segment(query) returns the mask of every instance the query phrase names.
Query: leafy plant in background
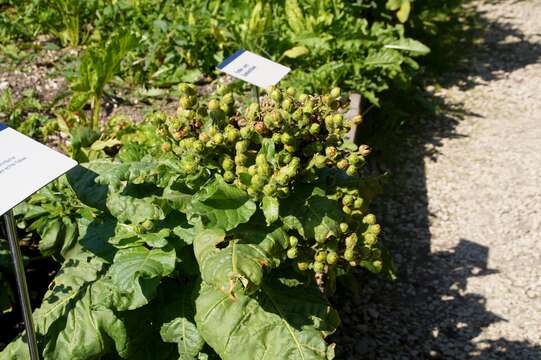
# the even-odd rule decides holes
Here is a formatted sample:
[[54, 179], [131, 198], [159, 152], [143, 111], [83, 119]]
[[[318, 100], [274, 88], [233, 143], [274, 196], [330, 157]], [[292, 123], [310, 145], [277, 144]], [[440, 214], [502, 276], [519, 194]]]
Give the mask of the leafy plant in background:
[[74, 93], [69, 105], [69, 109], [73, 111], [81, 111], [89, 100], [91, 104], [91, 121], [84, 121], [85, 115], [81, 112], [84, 125], [95, 131], [99, 129], [100, 124], [101, 98], [104, 94], [106, 85], [110, 82], [118, 71], [122, 61], [128, 52], [134, 48], [137, 44], [137, 39], [131, 34], [118, 35], [112, 39], [104, 46], [92, 47], [87, 49], [81, 58], [77, 77], [72, 81], [71, 88]]
[[[191, 85], [182, 85], [179, 112], [173, 117], [158, 112], [149, 118], [160, 141], [159, 147], [153, 141], [122, 147], [113, 160], [99, 159], [71, 171], [68, 179], [80, 201], [93, 210], [93, 217], [77, 217], [78, 241], [65, 256], [62, 266], [41, 306], [34, 314], [42, 354], [45, 359], [138, 358], [197, 358], [250, 359], [254, 358], [333, 359], [333, 347], [324, 340], [339, 324], [338, 314], [330, 306], [325, 296], [332, 293], [337, 279], [355, 268], [388, 275], [391, 270], [378, 237], [380, 227], [368, 209], [369, 202], [380, 191], [383, 178], [367, 176], [362, 169], [371, 149], [350, 143], [345, 137], [351, 125], [363, 121], [359, 116], [349, 121], [342, 117], [346, 104], [338, 88], [323, 96], [296, 95], [292, 88], [284, 92], [274, 89], [258, 104], [237, 109], [232, 93], [218, 93], [204, 100]], [[22, 359], [27, 356], [26, 344], [19, 337], [0, 354], [1, 359]]]

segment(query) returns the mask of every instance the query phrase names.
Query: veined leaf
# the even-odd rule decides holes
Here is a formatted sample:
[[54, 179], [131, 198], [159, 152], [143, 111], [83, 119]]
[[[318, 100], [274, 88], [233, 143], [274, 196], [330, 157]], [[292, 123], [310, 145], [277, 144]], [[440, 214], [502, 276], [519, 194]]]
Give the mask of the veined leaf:
[[285, 13], [286, 19], [291, 29], [296, 33], [301, 33], [305, 28], [305, 23], [303, 14], [301, 9], [297, 0], [285, 0]]
[[[80, 256], [66, 260], [56, 277], [51, 288], [45, 295], [41, 307], [34, 311], [33, 317], [42, 358], [46, 360], [62, 360], [99, 358], [105, 354], [117, 352], [121, 357], [125, 357], [127, 348], [127, 341], [126, 330], [123, 324], [109, 307], [112, 299], [111, 293], [113, 289], [108, 286], [106, 282], [100, 279], [106, 269], [104, 263], [96, 257]], [[19, 360], [25, 360], [29, 358], [27, 343], [20, 337], [15, 341], [9, 344], [0, 355], [0, 359]]]
[[290, 199], [290, 201], [284, 202], [281, 208], [281, 217], [284, 225], [288, 228], [297, 230], [301, 235], [307, 238], [312, 238], [321, 243], [331, 236], [337, 236], [339, 233], [339, 225], [343, 220], [344, 216], [336, 201], [328, 198], [323, 189], [314, 186], [304, 185], [303, 188], [299, 187]]
[[128, 222], [134, 224], [139, 224], [147, 220], [163, 220], [165, 216], [164, 212], [159, 204], [154, 203], [155, 197], [149, 197], [141, 199], [129, 196], [122, 195], [118, 193], [111, 193], [107, 199], [107, 206], [112, 215], [122, 222]]
[[138, 308], [148, 303], [148, 301], [154, 297], [156, 289], [162, 278], [170, 274], [174, 270], [176, 258], [175, 250], [167, 248], [150, 250], [142, 246], [119, 250], [115, 256], [113, 264], [110, 269], [110, 272], [112, 281], [124, 295], [120, 300], [116, 307], [120, 310], [129, 310]]
[[283, 57], [293, 58], [297, 58], [307, 54], [309, 53], [309, 49], [304, 46], [297, 46], [285, 51], [282, 56]]
[[408, 51], [415, 53], [415, 55], [423, 55], [427, 54], [431, 51], [427, 46], [420, 42], [416, 40], [408, 38], [403, 38], [399, 40], [386, 45], [383, 47], [394, 49]]
[[214, 180], [207, 184], [197, 193], [193, 197], [192, 205], [188, 215], [198, 215], [203, 219], [206, 226], [220, 228], [228, 231], [249, 220], [256, 210], [256, 205], [245, 192], [225, 182], [222, 177], [217, 176]]
[[270, 225], [277, 220], [278, 220], [279, 216], [279, 203], [278, 199], [273, 197], [265, 196], [262, 201], [262, 209], [268, 226], [269, 225]]
[[225, 241], [225, 232], [220, 229], [207, 229], [198, 234], [194, 241], [194, 252], [199, 265], [202, 279], [215, 287], [225, 293], [233, 294], [236, 290], [240, 290], [249, 293], [256, 291], [259, 287], [263, 279], [264, 267], [272, 264], [271, 260], [261, 248], [254, 244], [241, 244], [237, 239], [229, 241], [225, 248], [219, 248], [218, 246]]
[[[162, 340], [169, 343], [177, 343], [178, 346], [179, 360], [190, 360], [195, 358], [203, 348], [205, 341], [201, 336], [195, 324], [194, 316], [195, 314], [195, 305], [192, 298], [192, 287], [186, 286], [180, 290], [179, 294], [175, 299], [175, 313], [178, 317], [162, 325], [160, 332]], [[171, 299], [167, 298], [166, 301], [171, 302]], [[170, 295], [167, 292], [166, 296]]]
[[232, 359], [238, 360], [259, 359], [298, 359], [309, 360], [333, 358], [333, 347], [327, 345], [324, 339], [324, 335], [333, 331], [338, 324], [338, 317], [325, 300], [312, 289], [303, 287], [282, 289], [284, 285], [274, 282], [264, 285], [255, 298], [243, 295], [231, 299], [228, 294], [219, 291], [203, 282], [196, 303], [196, 319], [197, 326], [206, 342], [225, 360]]

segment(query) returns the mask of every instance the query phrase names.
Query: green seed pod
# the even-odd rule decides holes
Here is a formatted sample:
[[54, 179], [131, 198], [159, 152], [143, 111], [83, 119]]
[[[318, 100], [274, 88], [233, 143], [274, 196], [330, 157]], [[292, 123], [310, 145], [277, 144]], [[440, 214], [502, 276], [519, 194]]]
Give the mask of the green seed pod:
[[353, 249], [356, 245], [358, 241], [358, 237], [356, 233], [353, 233], [347, 237], [346, 238], [345, 240], [346, 248], [351, 249]]
[[323, 273], [325, 268], [325, 266], [323, 262], [321, 262], [316, 261], [313, 265], [313, 270], [317, 273]]
[[235, 174], [231, 171], [225, 171], [223, 175], [224, 180], [229, 183], [232, 183], [235, 179], [236, 178]]
[[248, 187], [247, 191], [248, 195], [252, 196], [253, 197], [257, 197], [259, 192], [258, 191], [257, 189], [251, 186], [249, 187]]
[[281, 134], [277, 133], [273, 133], [272, 136], [272, 141], [276, 144], [282, 143], [281, 142]]
[[372, 224], [374, 225], [369, 225], [367, 229], [367, 232], [371, 233], [375, 235], [378, 235], [381, 231], [381, 226], [378, 224]]
[[222, 98], [222, 102], [225, 104], [230, 105], [234, 103], [234, 98], [232, 93], [226, 93]]
[[180, 105], [182, 109], [192, 109], [197, 102], [196, 98], [193, 96], [182, 96], [180, 99]]
[[340, 97], [341, 93], [341, 89], [338, 87], [336, 87], [332, 89], [330, 93], [331, 97], [335, 98], [335, 99]]
[[308, 95], [304, 94], [300, 94], [299, 96], [299, 100], [300, 102], [304, 102], [308, 99]]
[[302, 110], [304, 114], [311, 115], [313, 112], [313, 104], [312, 100], [308, 99], [304, 102], [303, 110]]
[[298, 256], [298, 252], [297, 248], [293, 247], [293, 248], [288, 249], [287, 253], [287, 257], [290, 259], [294, 259]]
[[231, 129], [227, 129], [225, 133], [226, 139], [226, 140], [228, 143], [232, 143], [236, 142], [239, 136], [239, 132], [238, 130], [234, 128], [229, 128]]
[[281, 136], [281, 142], [284, 144], [289, 144], [293, 143], [294, 139], [293, 138], [290, 134], [286, 133], [283, 133]]
[[288, 184], [289, 180], [289, 178], [286, 174], [282, 173], [280, 173], [275, 176], [275, 178], [276, 182], [280, 185], [284, 186]]
[[235, 169], [236, 174], [247, 173], [248, 173], [248, 168], [244, 167], [246, 166], [237, 165]]
[[357, 174], [357, 170], [356, 166], [352, 165], [351, 165], [347, 168], [346, 173], [349, 176], [353, 176]]
[[331, 115], [327, 115], [324, 120], [326, 128], [329, 132], [333, 130], [334, 129], [334, 125], [333, 116]]
[[256, 156], [256, 162], [255, 160], [256, 165], [266, 165], [267, 163], [266, 155], [261, 153]]
[[316, 123], [314, 123], [310, 125], [310, 127], [309, 131], [311, 135], [315, 135], [319, 134], [320, 130], [320, 124]]
[[223, 143], [224, 138], [222, 134], [220, 133], [218, 133], [213, 136], [212, 141], [217, 145], [219, 145]]
[[281, 108], [284, 110], [289, 113], [292, 109], [293, 104], [292, 104], [291, 100], [287, 99], [285, 99], [282, 101]]
[[150, 220], [146, 219], [141, 225], [144, 230], [149, 231], [153, 229], [154, 227], [154, 223]]
[[345, 214], [350, 215], [352, 213], [352, 209], [349, 207], [345, 205], [342, 208], [342, 210]]
[[330, 146], [325, 149], [326, 156], [332, 159], [336, 156], [338, 152], [335, 146]]
[[292, 87], [288, 87], [288, 89], [286, 91], [287, 95], [291, 96], [289, 97], [294, 97], [296, 93], [296, 89]]
[[248, 160], [248, 158], [245, 154], [239, 153], [235, 156], [235, 164], [237, 165], [241, 165], [241, 166], [246, 164]]
[[338, 260], [338, 258], [339, 258], [337, 253], [333, 251], [331, 251], [327, 254], [326, 261], [329, 265], [331, 265], [335, 264]]
[[276, 184], [272, 183], [267, 183], [263, 188], [263, 193], [267, 196], [275, 196], [276, 194], [277, 189]]
[[363, 120], [362, 116], [361, 115], [357, 115], [355, 116], [351, 119], [351, 123], [357, 125], [361, 124]]
[[251, 180], [251, 184], [254, 188], [258, 190], [262, 190], [264, 186], [267, 182], [268, 180], [265, 176], [261, 176], [261, 175], [256, 174], [252, 176]]
[[337, 164], [337, 168], [341, 170], [346, 170], [348, 168], [349, 164], [347, 160], [345, 159], [341, 159]]
[[309, 265], [307, 262], [297, 262], [297, 266], [300, 271], [306, 271], [308, 269]]
[[330, 106], [336, 100], [329, 95], [323, 95], [322, 97], [322, 101], [325, 105]]
[[363, 223], [364, 223], [368, 225], [372, 225], [376, 224], [376, 216], [373, 214], [366, 214], [368, 215], [364, 216], [363, 221], [362, 219]]
[[244, 153], [248, 150], [249, 146], [249, 142], [245, 140], [243, 141], [241, 141], [237, 142], [235, 146], [237, 154], [238, 153]]
[[294, 153], [296, 150], [296, 146], [292, 145], [291, 145], [287, 144], [289, 145], [284, 145], [284, 149], [288, 152], [290, 153]]
[[191, 84], [186, 83], [182, 83], [178, 85], [178, 89], [181, 95], [190, 96], [196, 95], [197, 91], [195, 86]]
[[354, 202], [353, 206], [355, 210], [356, 209], [361, 209], [363, 205], [364, 201], [362, 198], [357, 198]]
[[196, 153], [200, 153], [204, 148], [204, 144], [203, 142], [199, 140], [195, 140], [192, 145], [193, 148]]
[[235, 164], [234, 163], [231, 158], [227, 157], [222, 161], [222, 168], [227, 171], [229, 171], [233, 170]]
[[280, 103], [282, 100], [282, 94], [280, 90], [279, 89], [275, 89], [270, 92], [271, 99], [277, 103]]
[[346, 233], [348, 231], [349, 227], [348, 223], [342, 222], [339, 226], [341, 233]]
[[249, 126], [246, 126], [240, 129], [240, 135], [243, 139], [247, 140], [251, 138], [253, 134], [253, 128]]
[[281, 154], [281, 162], [286, 165], [290, 163], [293, 157], [291, 153], [287, 152], [285, 152]]
[[382, 261], [378, 260], [376, 260], [372, 262], [373, 267], [375, 268], [376, 272], [380, 272], [382, 269], [382, 265], [383, 267]]
[[355, 253], [353, 249], [346, 249], [344, 252], [343, 256], [345, 260], [349, 261], [353, 261], [355, 257]]
[[218, 130], [216, 126], [211, 126], [208, 130], [208, 134], [212, 137], [218, 133]]
[[365, 233], [363, 234], [364, 242], [367, 245], [372, 245], [376, 243], [377, 241], [377, 236], [371, 233]]
[[354, 197], [352, 195], [346, 194], [342, 199], [342, 204], [346, 206], [352, 206], [354, 202]]
[[334, 128], [341, 128], [343, 125], [343, 115], [339, 114], [335, 114], [333, 117], [333, 122]]
[[357, 165], [361, 160], [361, 158], [356, 154], [350, 154], [347, 158], [348, 162], [352, 165]]
[[325, 156], [320, 154], [316, 154], [314, 157], [314, 163], [317, 168], [322, 168], [326, 166], [326, 158]]
[[255, 166], [257, 167], [257, 174], [261, 176], [267, 177], [271, 175], [271, 169], [268, 163], [264, 163], [260, 165]]
[[326, 251], [319, 251], [314, 255], [314, 259], [315, 261], [324, 262], [326, 259]]
[[289, 243], [290, 247], [294, 248], [295, 247], [298, 245], [299, 239], [295, 236], [290, 236], [289, 239]]
[[254, 176], [256, 173], [257, 175], [257, 167], [255, 165], [251, 165], [248, 169], [248, 174], [251, 174], [249, 175]]
[[208, 102], [208, 109], [211, 111], [216, 111], [220, 110], [220, 102], [217, 100], [213, 99]]

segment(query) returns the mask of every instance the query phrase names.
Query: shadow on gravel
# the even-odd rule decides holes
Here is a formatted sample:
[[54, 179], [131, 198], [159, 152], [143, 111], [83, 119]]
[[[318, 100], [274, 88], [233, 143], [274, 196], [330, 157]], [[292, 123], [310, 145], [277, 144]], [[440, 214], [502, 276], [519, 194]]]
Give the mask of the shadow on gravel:
[[[541, 360], [541, 348], [538, 344], [509, 340], [503, 337], [496, 340], [482, 341], [476, 339], [489, 325], [508, 320], [487, 310], [485, 296], [466, 292], [468, 280], [479, 277], [489, 278], [498, 271], [487, 267], [490, 249], [463, 238], [452, 250], [431, 252], [430, 220], [433, 215], [429, 213], [425, 168], [425, 161], [437, 161], [442, 139], [462, 137], [455, 128], [466, 117], [479, 117], [466, 111], [459, 105], [448, 105], [440, 98], [427, 92], [402, 101], [395, 108], [400, 109], [391, 115], [407, 120], [409, 125], [399, 132], [399, 139], [386, 138], [383, 143], [375, 143], [374, 147], [391, 147], [393, 159], [383, 156], [393, 175], [393, 180], [386, 193], [375, 206], [376, 213], [384, 215], [381, 221], [384, 232], [384, 238], [396, 261], [398, 280], [392, 283], [360, 275], [363, 288], [358, 296], [340, 287], [336, 296], [332, 300], [342, 316], [343, 326], [329, 339], [337, 343], [337, 359], [492, 359]], [[505, 18], [492, 23], [481, 14], [472, 14], [469, 20], [476, 19], [474, 30], [485, 29], [482, 33], [474, 34], [452, 69], [445, 69], [437, 77], [437, 82], [447, 87], [456, 86], [462, 89], [471, 88], [479, 82], [496, 80], [510, 72], [541, 60], [541, 47], [531, 43], [518, 31], [505, 23]], [[376, 115], [368, 122], [377, 123], [390, 113]], [[378, 131], [377, 125], [369, 124], [368, 133]]]

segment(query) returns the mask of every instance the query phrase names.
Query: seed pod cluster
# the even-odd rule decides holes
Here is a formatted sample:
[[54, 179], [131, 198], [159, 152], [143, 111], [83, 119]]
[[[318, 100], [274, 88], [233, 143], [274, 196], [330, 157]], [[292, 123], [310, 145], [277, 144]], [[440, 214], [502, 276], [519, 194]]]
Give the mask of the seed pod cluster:
[[317, 273], [321, 273], [328, 272], [338, 266], [347, 267], [353, 267], [361, 265], [361, 262], [368, 263], [372, 265], [374, 269], [381, 270], [381, 251], [378, 246], [378, 236], [381, 231], [380, 225], [376, 223], [375, 215], [369, 213], [363, 216], [357, 217], [350, 217], [348, 221], [340, 224], [338, 234], [320, 242], [313, 240], [305, 239], [299, 235], [291, 235], [287, 255], [288, 259], [295, 259], [295, 266], [298, 271], [313, 271]]
[[[208, 98], [197, 96], [197, 87], [183, 83], [179, 88], [181, 95], [176, 116], [154, 116], [158, 134], [163, 140], [162, 149], [166, 156], [173, 159], [179, 172], [187, 179], [199, 184], [216, 175], [222, 176], [224, 181], [244, 191], [257, 203], [265, 197], [286, 198], [295, 190], [297, 184], [317, 181], [325, 173], [335, 173], [344, 178], [358, 178], [371, 149], [366, 145], [357, 146], [345, 139], [353, 123], [357, 124], [362, 120], [357, 117], [348, 122], [343, 116], [347, 102], [343, 99], [339, 88], [332, 89], [329, 94], [314, 96], [299, 94], [291, 88], [284, 91], [278, 88], [270, 88], [259, 103], [253, 103], [246, 106], [236, 106], [233, 94], [212, 95]], [[341, 188], [330, 185], [327, 197], [332, 198], [343, 220], [331, 235], [322, 240], [307, 238], [296, 232], [289, 233], [289, 245], [284, 255], [300, 271], [312, 271], [316, 273], [327, 273], [339, 266], [350, 267], [369, 262], [373, 268], [381, 267], [381, 252], [378, 248], [377, 236], [381, 230], [373, 214], [368, 214], [365, 199], [358, 189]]]
[[179, 106], [176, 116], [159, 117], [157, 134], [163, 138], [162, 151], [178, 156], [180, 170], [186, 175], [208, 177], [217, 172], [228, 182], [246, 191], [256, 200], [266, 196], [287, 197], [294, 182], [316, 178], [319, 170], [323, 168], [336, 168], [351, 176], [357, 175], [364, 164], [367, 146], [344, 149], [344, 138], [351, 126], [351, 122], [345, 120], [343, 115], [347, 102], [343, 99], [339, 88], [332, 89], [329, 94], [319, 96], [297, 95], [293, 87], [284, 91], [278, 88], [270, 88], [259, 104], [253, 103], [243, 108], [236, 107], [233, 94], [228, 93], [206, 99], [198, 96], [196, 87], [190, 84], [181, 84]]

